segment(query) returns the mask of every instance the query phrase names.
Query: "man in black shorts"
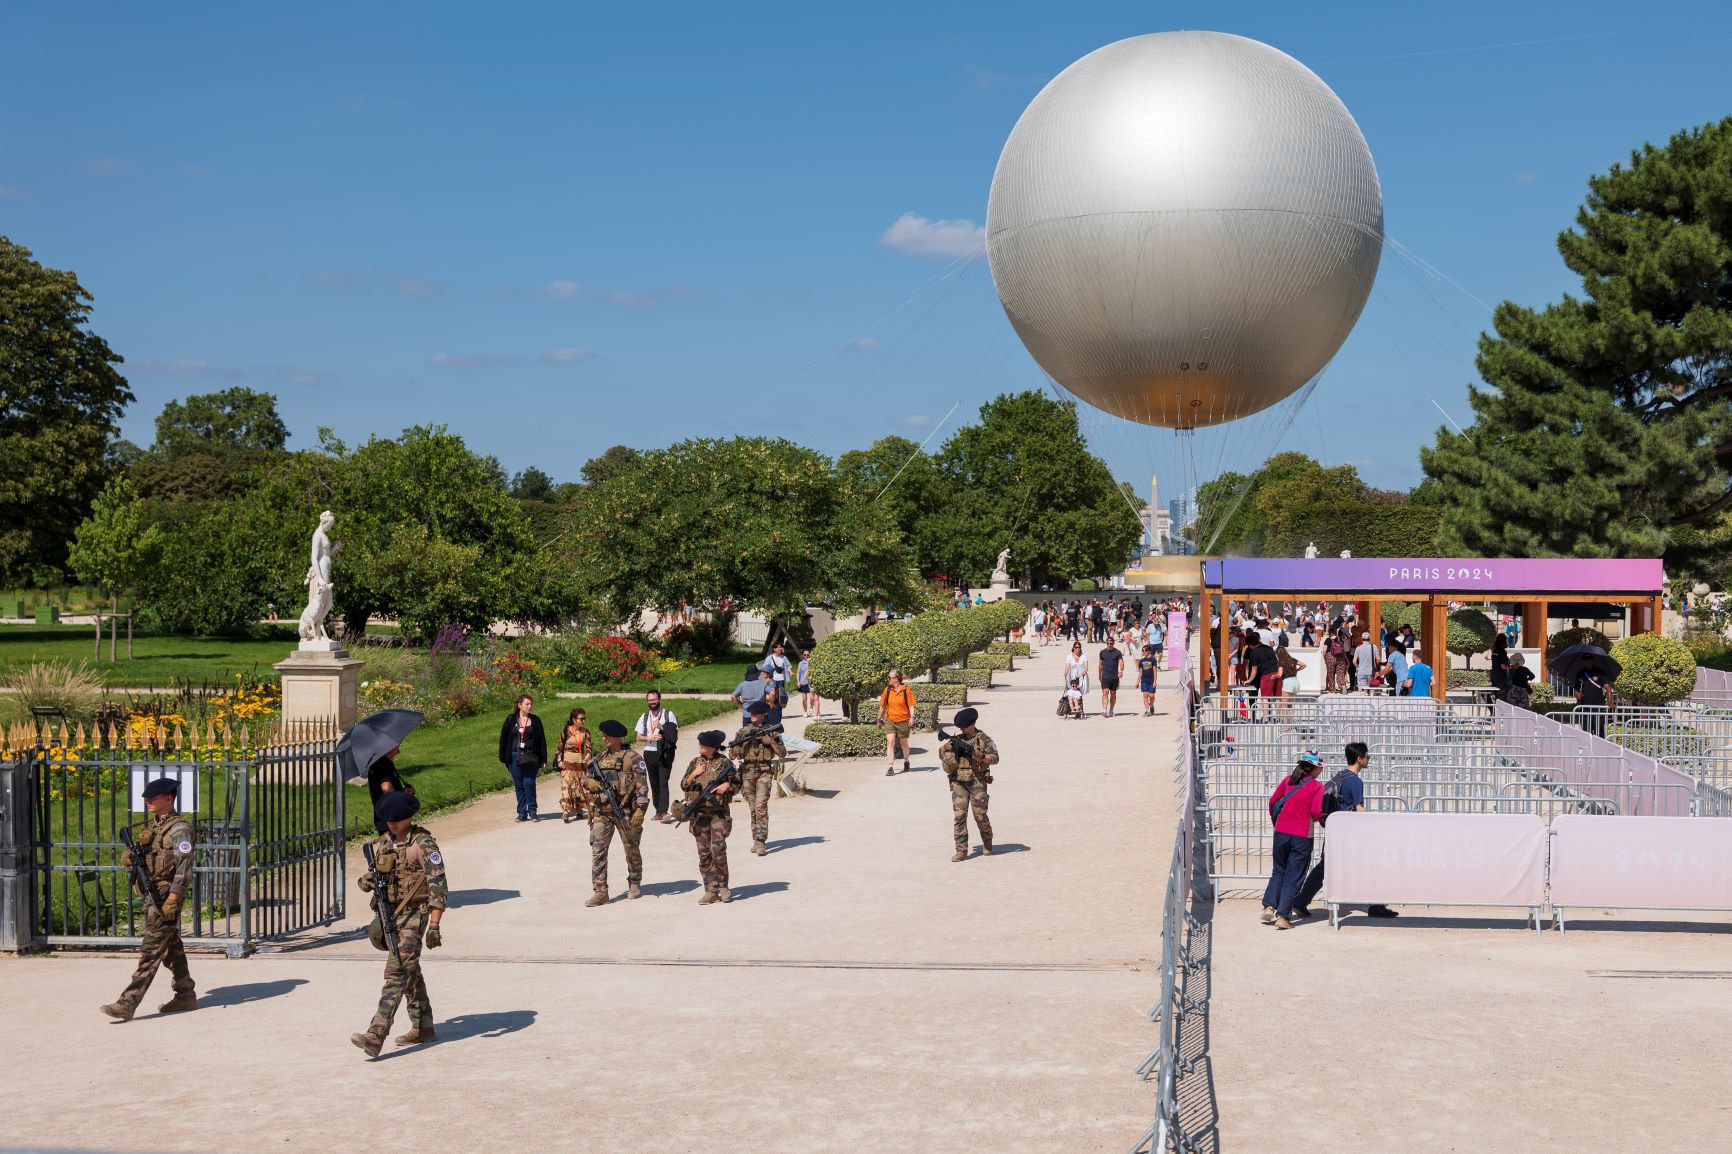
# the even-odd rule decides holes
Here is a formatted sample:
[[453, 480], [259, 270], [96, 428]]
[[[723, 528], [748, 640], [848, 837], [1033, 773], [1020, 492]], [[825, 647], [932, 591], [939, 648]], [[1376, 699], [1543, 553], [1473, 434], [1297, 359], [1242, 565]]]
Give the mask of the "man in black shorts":
[[1099, 653], [1097, 673], [1102, 694], [1102, 711], [1105, 717], [1111, 717], [1114, 713], [1123, 657], [1122, 651], [1117, 650], [1110, 632], [1106, 638], [1105, 648]]

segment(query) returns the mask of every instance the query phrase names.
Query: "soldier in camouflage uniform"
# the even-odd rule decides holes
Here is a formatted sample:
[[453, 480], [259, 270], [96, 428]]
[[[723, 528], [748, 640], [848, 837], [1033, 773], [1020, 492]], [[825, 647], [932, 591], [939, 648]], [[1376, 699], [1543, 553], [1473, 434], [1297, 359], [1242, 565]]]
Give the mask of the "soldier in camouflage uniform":
[[[726, 737], [721, 730], [708, 730], [697, 735], [701, 754], [691, 761], [680, 783], [684, 796], [675, 820], [687, 821], [696, 842], [704, 893], [699, 905], [732, 902], [725, 840], [731, 831], [729, 795], [735, 791], [740, 780], [739, 769], [719, 752]], [[699, 805], [700, 794], [713, 784], [713, 797]]]
[[[149, 819], [135, 840], [144, 870], [155, 892], [156, 901], [144, 893], [145, 930], [140, 961], [133, 977], [116, 1002], [101, 1006], [101, 1012], [121, 1021], [131, 1020], [161, 964], [167, 963], [173, 976], [174, 997], [159, 1008], [163, 1014], [197, 1009], [196, 991], [180, 932], [180, 912], [193, 867], [194, 840], [191, 821], [176, 811], [178, 784], [166, 776], [147, 783], [143, 792]], [[122, 865], [130, 871], [133, 858], [123, 850]]]
[[363, 891], [373, 892], [372, 903], [390, 902], [398, 932], [398, 951], [387, 955], [382, 992], [374, 1018], [365, 1032], [352, 1035], [351, 1042], [372, 1058], [382, 1049], [400, 1001], [407, 1001], [410, 1030], [394, 1039], [399, 1046], [435, 1042], [434, 1021], [421, 964], [421, 948], [436, 949], [442, 945], [440, 923], [448, 903], [448, 885], [442, 855], [431, 832], [410, 822], [420, 804], [409, 794], [393, 791], [384, 795], [376, 810], [387, 825], [387, 831], [374, 841], [375, 865], [384, 878], [385, 892], [375, 892], [371, 873], [363, 874], [357, 882]]
[[751, 724], [740, 729], [729, 744], [729, 751], [737, 757], [742, 781], [741, 791], [750, 808], [753, 842], [752, 853], [761, 857], [765, 854], [768, 831], [768, 806], [779, 760], [787, 756], [780, 734], [768, 733], [748, 738], [752, 731], [762, 729], [770, 712], [770, 706], [761, 700], [748, 705], [747, 711]]
[[[622, 743], [629, 730], [620, 722], [608, 718], [598, 726], [607, 746], [594, 763], [594, 770], [584, 778], [585, 802], [589, 815], [593, 895], [585, 904], [590, 907], [603, 906], [610, 900], [607, 875], [610, 843], [617, 828], [624, 849], [628, 872], [628, 897], [639, 898], [643, 869], [640, 847], [641, 832], [650, 803], [646, 768], [642, 756]], [[621, 810], [617, 817], [597, 774], [613, 789]]]
[[988, 815], [988, 787], [992, 780], [990, 768], [999, 761], [998, 751], [991, 738], [976, 728], [978, 712], [971, 707], [959, 710], [952, 719], [961, 731], [960, 737], [972, 750], [972, 755], [959, 757], [951, 741], [946, 741], [940, 751], [940, 760], [950, 783], [953, 806], [954, 862], [966, 860], [968, 852], [967, 818], [971, 807], [982, 842], [982, 856], [990, 856], [992, 852], [992, 831]]

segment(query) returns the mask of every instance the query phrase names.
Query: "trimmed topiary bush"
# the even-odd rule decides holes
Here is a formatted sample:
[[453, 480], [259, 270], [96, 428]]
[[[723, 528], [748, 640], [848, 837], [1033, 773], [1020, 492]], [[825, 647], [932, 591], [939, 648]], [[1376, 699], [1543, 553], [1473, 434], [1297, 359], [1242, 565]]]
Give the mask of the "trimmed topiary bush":
[[1482, 611], [1475, 608], [1463, 608], [1450, 613], [1447, 618], [1446, 648], [1449, 653], [1465, 657], [1471, 663], [1472, 656], [1489, 650], [1497, 631], [1494, 622]]
[[1013, 659], [1012, 655], [1005, 653], [994, 653], [989, 651], [973, 653], [967, 658], [966, 667], [971, 668], [977, 668], [1008, 671], [1014, 669]]
[[958, 684], [977, 689], [986, 689], [991, 687], [992, 670], [980, 668], [965, 668], [952, 667], [939, 670], [939, 683]]
[[879, 678], [881, 682], [891, 668], [901, 669], [906, 680], [931, 667], [931, 635], [910, 620], [883, 623], [863, 632], [863, 635], [879, 656]]
[[1010, 598], [1006, 598], [989, 606], [993, 613], [993, 619], [998, 633], [1007, 637], [1014, 630], [1023, 628], [1029, 615], [1029, 608], [1022, 603]]
[[849, 711], [864, 699], [875, 698], [883, 683], [883, 667], [881, 653], [860, 630], [845, 630], [830, 635], [816, 645], [809, 665], [809, 679], [814, 689], [823, 697], [840, 700]]
[[1688, 698], [1695, 685], [1696, 667], [1694, 656], [1684, 643], [1653, 634], [1644, 634], [1620, 639], [1611, 647], [1611, 655], [1623, 668], [1614, 685], [1617, 699], [1629, 704], [1654, 706], [1663, 705]]
[[1603, 633], [1589, 627], [1576, 627], [1562, 630], [1549, 636], [1545, 648], [1548, 666], [1563, 651], [1577, 644], [1596, 645], [1609, 651], [1611, 643]]
[[967, 704], [968, 687], [961, 684], [934, 683], [927, 681], [919, 681], [910, 684], [918, 702], [931, 702], [938, 705], [957, 708]]
[[1006, 653], [1016, 657], [1031, 658], [1031, 650], [1028, 642], [1017, 642], [995, 641], [988, 646], [987, 653]]
[[874, 725], [814, 721], [808, 724], [805, 730], [806, 739], [819, 743], [819, 748], [813, 756], [820, 758], [832, 758], [883, 755], [885, 748], [885, 734]]

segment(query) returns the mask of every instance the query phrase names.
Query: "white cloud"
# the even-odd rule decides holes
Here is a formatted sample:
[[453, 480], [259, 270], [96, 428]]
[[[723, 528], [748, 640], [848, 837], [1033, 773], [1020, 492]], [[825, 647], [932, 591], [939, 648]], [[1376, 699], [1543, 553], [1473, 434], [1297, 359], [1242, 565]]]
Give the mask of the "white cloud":
[[491, 353], [457, 354], [442, 351], [434, 354], [427, 358], [428, 365], [461, 368], [480, 368], [503, 367], [513, 363], [510, 358]]
[[693, 298], [699, 294], [695, 287], [687, 285], [673, 285], [660, 290], [641, 292], [618, 290], [609, 291], [605, 296], [611, 303], [628, 308], [649, 309], [660, 308], [668, 304]]
[[580, 283], [568, 280], [556, 280], [549, 283], [544, 290], [545, 295], [552, 300], [561, 301], [567, 301], [575, 299], [584, 293], [584, 289]]
[[873, 336], [863, 336], [851, 342], [848, 347], [858, 350], [873, 350], [881, 347], [883, 343], [881, 339]]
[[574, 364], [589, 360], [594, 356], [589, 350], [579, 347], [561, 347], [548, 351], [543, 358], [549, 364]]
[[935, 419], [929, 415], [917, 414], [911, 414], [899, 418], [896, 423], [900, 427], [908, 429], [930, 429], [935, 423]]
[[444, 291], [444, 287], [436, 282], [417, 278], [403, 278], [398, 281], [397, 290], [400, 296], [412, 299], [430, 300], [440, 297]]
[[204, 358], [181, 358], [170, 360], [153, 360], [128, 363], [128, 371], [137, 373], [208, 377], [215, 380], [238, 381], [245, 375], [241, 369], [227, 366], [214, 365]]
[[933, 220], [905, 211], [878, 239], [877, 243], [916, 256], [957, 257], [970, 255], [978, 251], [984, 243], [984, 229], [968, 219], [945, 219]]

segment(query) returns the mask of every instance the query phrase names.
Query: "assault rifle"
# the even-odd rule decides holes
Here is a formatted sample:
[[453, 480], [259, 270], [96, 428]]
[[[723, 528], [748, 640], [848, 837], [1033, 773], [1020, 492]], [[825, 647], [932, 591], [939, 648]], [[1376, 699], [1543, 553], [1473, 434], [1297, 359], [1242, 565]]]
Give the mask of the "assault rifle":
[[744, 729], [739, 737], [727, 744], [727, 748], [731, 750], [743, 747], [767, 736], [783, 734], [784, 729], [783, 724], [779, 723], [773, 726], [755, 726]]
[[692, 820], [710, 811], [708, 807], [715, 803], [726, 803], [716, 795], [717, 788], [724, 783], [738, 786], [738, 773], [737, 768], [731, 772], [725, 771], [703, 789], [691, 803], [682, 805], [681, 810], [675, 817], [674, 826], [677, 827], [684, 822]]
[[363, 854], [369, 872], [373, 901], [379, 917], [388, 954], [397, 964], [402, 976], [397, 994], [390, 1008], [389, 1020], [393, 1020], [412, 979], [410, 968], [405, 966], [400, 948], [400, 932], [392, 902], [388, 880], [376, 863], [374, 842], [363, 842]]
[[622, 830], [626, 829], [629, 824], [624, 813], [619, 796], [616, 791], [607, 781], [599, 769], [599, 755], [589, 762], [586, 770], [587, 776], [598, 784], [611, 809], [615, 819]]
[[128, 856], [131, 879], [140, 892], [160, 915], [163, 911], [162, 900], [157, 891], [154, 883], [146, 872], [142, 860], [142, 851], [135, 841], [130, 825], [119, 830], [119, 839]]
[[941, 726], [938, 733], [939, 743], [949, 742], [954, 756], [960, 759], [967, 759], [972, 761], [976, 755], [971, 741], [959, 730], [946, 734]]

